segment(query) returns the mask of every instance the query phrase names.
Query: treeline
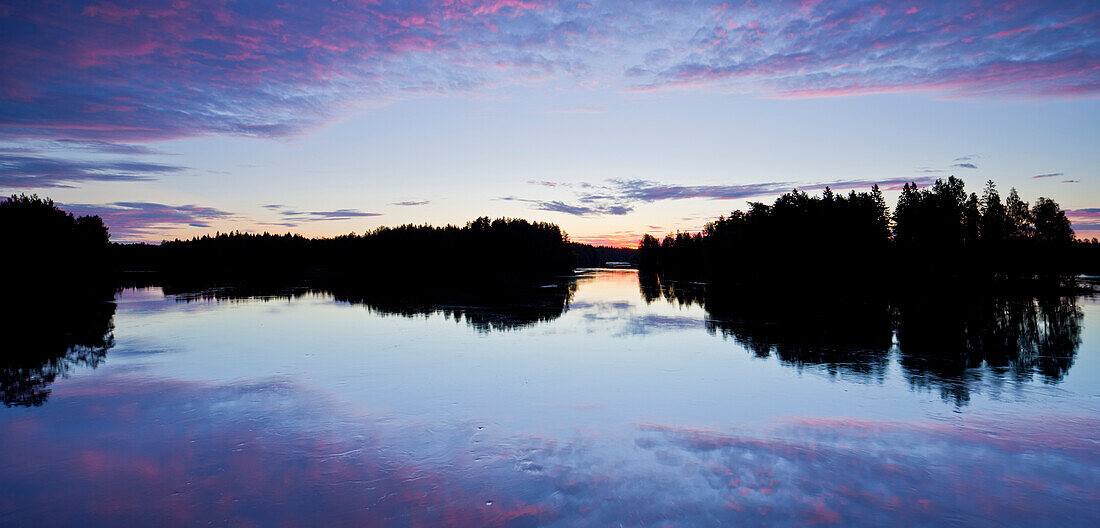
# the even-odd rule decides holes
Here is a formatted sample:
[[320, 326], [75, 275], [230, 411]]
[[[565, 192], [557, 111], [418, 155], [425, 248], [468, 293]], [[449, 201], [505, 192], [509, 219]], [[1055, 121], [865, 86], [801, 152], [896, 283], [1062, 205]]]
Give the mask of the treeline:
[[419, 283], [460, 278], [514, 280], [572, 273], [574, 256], [566, 235], [556, 225], [519, 219], [481, 217], [462, 226], [403, 225], [396, 227], [381, 227], [365, 233], [314, 239], [292, 234], [278, 235], [272, 234], [224, 233], [167, 242], [157, 245], [121, 245], [115, 249], [119, 265], [130, 270], [157, 271], [173, 277], [204, 275], [237, 280], [260, 277], [323, 276], [348, 282], [385, 282], [400, 279]]
[[123, 271], [156, 272], [174, 280], [192, 278], [198, 281], [214, 279], [229, 281], [324, 277], [340, 283], [391, 282], [398, 278], [415, 284], [462, 279], [510, 281], [571, 274], [576, 265], [601, 266], [608, 260], [633, 260], [634, 250], [603, 248], [569, 242], [567, 236], [557, 225], [520, 219], [482, 217], [460, 226], [407, 225], [378, 228], [365, 233], [313, 239], [294, 234], [221, 233], [154, 244], [110, 244], [108, 230], [98, 216], [75, 216], [59, 209], [53, 201], [35, 196], [14, 196], [0, 203], [0, 243], [10, 257], [4, 263], [13, 273], [38, 275], [58, 281], [68, 277]]
[[851, 280], [905, 282], [921, 277], [961, 277], [992, 273], [1015, 273], [1020, 274], [1094, 271], [1100, 256], [1100, 244], [1076, 241], [1068, 218], [1055, 201], [1040, 197], [1031, 208], [1013, 189], [1003, 203], [993, 181], [987, 183], [980, 198], [976, 193], [966, 194], [962, 180], [951, 177], [924, 189], [906, 183], [892, 215], [878, 186], [867, 192], [836, 194], [827, 188], [819, 197], [795, 190], [778, 197], [772, 205], [756, 202], [746, 211], [736, 211], [706, 225], [700, 234], [673, 233], [661, 240], [646, 234], [639, 244], [639, 269], [666, 276], [763, 287], [820, 284], [854, 287]]
[[0, 266], [24, 280], [40, 276], [52, 276], [58, 281], [80, 282], [84, 275], [101, 273], [106, 265], [105, 261], [109, 238], [108, 230], [99, 216], [77, 216], [59, 209], [52, 200], [33, 196], [19, 195], [0, 201], [0, 248], [4, 249], [5, 255]]
[[638, 250], [633, 248], [618, 248], [577, 243], [571, 243], [572, 250], [576, 256], [576, 267], [585, 268], [593, 268], [604, 267], [612, 263], [620, 265], [638, 266]]
[[0, 331], [6, 339], [0, 347], [0, 400], [6, 405], [40, 405], [48, 397], [50, 384], [76, 366], [97, 366], [113, 343], [111, 331], [115, 305], [110, 303], [116, 292], [110, 276], [108, 231], [99, 216], [75, 216], [58, 208], [53, 201], [33, 196], [13, 196], [0, 202], [0, 271], [5, 277], [5, 295], [0, 306]]

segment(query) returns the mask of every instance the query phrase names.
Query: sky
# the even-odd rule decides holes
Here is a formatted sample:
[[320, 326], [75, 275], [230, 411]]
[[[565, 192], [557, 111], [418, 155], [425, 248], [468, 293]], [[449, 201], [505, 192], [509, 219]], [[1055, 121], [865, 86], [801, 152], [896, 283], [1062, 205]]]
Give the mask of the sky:
[[874, 1], [665, 2], [502, 0], [299, 0], [294, 2], [189, 0], [93, 1], [0, 1], [0, 193], [46, 195], [77, 214], [100, 214], [116, 241], [157, 241], [233, 230], [330, 236], [407, 223], [460, 224], [482, 215], [555, 222], [577, 241], [631, 247], [645, 233], [698, 230], [710, 219], [790, 190], [865, 190], [878, 183], [892, 203], [901, 184], [958, 176], [975, 192], [994, 179], [1003, 197], [1014, 187], [1026, 201], [1049, 196], [1066, 209], [1079, 236], [1100, 237], [1100, 2]]

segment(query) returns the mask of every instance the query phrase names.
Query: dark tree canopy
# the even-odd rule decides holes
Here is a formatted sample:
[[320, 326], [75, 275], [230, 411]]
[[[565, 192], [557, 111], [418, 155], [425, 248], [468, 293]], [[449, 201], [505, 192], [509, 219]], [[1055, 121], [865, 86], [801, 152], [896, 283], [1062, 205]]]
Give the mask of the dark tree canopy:
[[4, 266], [11, 271], [25, 276], [45, 274], [73, 276], [89, 271], [100, 271], [104, 266], [104, 255], [109, 239], [109, 232], [99, 216], [83, 216], [77, 217], [58, 208], [52, 200], [40, 198], [36, 195], [13, 195], [0, 203], [0, 247], [4, 248], [6, 255]]
[[844, 289], [861, 289], [856, 285], [877, 279], [898, 285], [898, 273], [911, 278], [956, 276], [984, 272], [1095, 271], [1097, 245], [1076, 241], [1069, 220], [1056, 202], [1040, 197], [1032, 208], [1012, 188], [1004, 205], [993, 181], [987, 183], [980, 198], [976, 193], [967, 194], [963, 181], [953, 176], [922, 189], [915, 184], [904, 184], [892, 215], [877, 185], [870, 192], [837, 194], [827, 188], [817, 197], [796, 190], [778, 197], [772, 205], [751, 202], [747, 211], [735, 211], [706, 225], [700, 234], [675, 233], [661, 240], [646, 234], [639, 243], [639, 266], [641, 270], [677, 277], [768, 288], [799, 284], [837, 285], [844, 281]]
[[572, 273], [574, 253], [566, 235], [556, 225], [519, 219], [481, 217], [462, 226], [403, 225], [395, 227], [381, 227], [365, 233], [314, 239], [288, 233], [284, 235], [271, 234], [225, 233], [172, 241], [157, 245], [134, 245], [118, 248], [120, 265], [126, 269], [160, 271], [176, 276], [217, 277], [234, 280], [275, 275], [324, 275], [345, 282], [392, 282], [393, 278], [411, 279], [416, 283], [462, 279], [511, 280]]
[[888, 246], [890, 236], [887, 208], [882, 193], [876, 186], [870, 192], [837, 194], [827, 188], [820, 197], [795, 190], [781, 196], [771, 205], [753, 202], [747, 212], [735, 211], [706, 225], [700, 234], [676, 233], [659, 242], [652, 236], [644, 236], [639, 247], [639, 267], [644, 270], [700, 279], [717, 280], [728, 278], [738, 282], [755, 283], [778, 281], [803, 280], [809, 270], [818, 277], [871, 271], [880, 264], [874, 259]]
[[1056, 202], [1041, 196], [1031, 210], [1031, 216], [1034, 226], [1034, 236], [1038, 239], [1048, 242], [1063, 244], [1071, 242], [1075, 237], [1069, 220]]

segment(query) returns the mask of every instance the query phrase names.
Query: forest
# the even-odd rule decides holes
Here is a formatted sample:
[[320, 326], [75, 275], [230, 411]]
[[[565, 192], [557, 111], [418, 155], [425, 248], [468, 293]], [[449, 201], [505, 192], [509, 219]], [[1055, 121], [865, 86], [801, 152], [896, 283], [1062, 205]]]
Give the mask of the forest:
[[0, 267], [23, 278], [48, 278], [52, 281], [67, 282], [77, 282], [86, 275], [101, 275], [107, 268], [109, 233], [101, 218], [97, 216], [75, 216], [58, 208], [52, 200], [29, 196], [11, 196], [0, 203], [0, 247], [4, 248], [5, 258], [0, 260]]
[[58, 281], [80, 281], [84, 275], [123, 271], [155, 272], [173, 279], [241, 281], [263, 278], [324, 278], [339, 284], [378, 282], [382, 276], [420, 284], [466, 279], [507, 283], [534, 278], [567, 275], [578, 267], [599, 267], [611, 261], [637, 265], [641, 272], [724, 285], [775, 288], [818, 286], [859, 291], [861, 284], [914, 284], [930, 279], [1096, 272], [1100, 254], [1100, 244], [1076, 239], [1069, 218], [1056, 202], [1041, 196], [1030, 206], [1013, 188], [1003, 201], [994, 182], [987, 182], [980, 195], [966, 192], [962, 180], [952, 177], [921, 189], [906, 183], [892, 212], [877, 185], [867, 192], [834, 193], [827, 187], [818, 197], [796, 190], [779, 196], [771, 205], [752, 201], [747, 211], [736, 211], [707, 224], [700, 233], [674, 233], [661, 240], [646, 234], [636, 250], [573, 243], [557, 225], [520, 219], [482, 217], [460, 226], [401, 225], [328, 238], [308, 238], [294, 234], [221, 233], [154, 244], [111, 244], [108, 229], [97, 215], [77, 217], [58, 208], [50, 199], [21, 195], [0, 202], [0, 244], [18, 258], [7, 259], [4, 266], [27, 277], [39, 276]]
[[818, 285], [851, 290], [916, 282], [1001, 275], [1021, 276], [1097, 271], [1100, 244], [1076, 239], [1069, 219], [1057, 203], [1041, 196], [1030, 207], [1013, 188], [1003, 202], [994, 182], [987, 182], [980, 196], [966, 193], [962, 180], [952, 177], [922, 189], [906, 183], [892, 213], [877, 185], [867, 192], [836, 194], [826, 187], [819, 197], [795, 190], [778, 197], [772, 205], [753, 201], [747, 211], [736, 211], [707, 224], [700, 233], [671, 233], [661, 240], [646, 234], [639, 244], [639, 270], [667, 277], [762, 288]]
[[[873, 376], [882, 369], [895, 332], [903, 354], [901, 363], [911, 384], [936, 386], [959, 406], [969, 399], [965, 386], [938, 385], [936, 380], [983, 362], [1027, 376], [1058, 380], [1072, 364], [1080, 338], [1080, 312], [1060, 277], [1048, 283], [1034, 277], [1096, 271], [1099, 243], [1078, 240], [1059, 204], [1042, 197], [1030, 206], [1013, 189], [1002, 202], [994, 183], [987, 183], [981, 195], [966, 194], [961, 181], [951, 177], [923, 190], [906, 184], [892, 213], [878, 188], [839, 196], [827, 189], [818, 197], [795, 191], [711, 222], [700, 234], [677, 233], [660, 240], [646, 235], [637, 251], [572, 243], [556, 224], [481, 217], [462, 226], [407, 225], [317, 240], [298, 235], [223, 233], [156, 244], [111, 244], [108, 229], [98, 216], [75, 216], [36, 196], [14, 196], [0, 203], [0, 242], [6, 250], [11, 314], [3, 323], [19, 354], [0, 354], [0, 399], [6, 405], [39, 405], [47, 399], [53, 381], [78, 365], [96, 367], [112, 344], [113, 299], [118, 288], [155, 284], [185, 302], [193, 295], [221, 298], [271, 298], [319, 290], [384, 315], [413, 316], [439, 312], [485, 332], [521, 328], [560, 317], [567, 309], [577, 282], [546, 281], [550, 277], [571, 276], [576, 267], [600, 267], [611, 261], [636, 263], [643, 272], [639, 282], [644, 299], [701, 305], [708, 311], [707, 330], [739, 341], [759, 356], [773, 353], [789, 365], [826, 364], [837, 371]], [[989, 276], [1026, 278], [1012, 283], [981, 284]], [[786, 292], [811, 292], [793, 304]], [[853, 363], [852, 354], [867, 356]]]
[[566, 236], [556, 225], [516, 219], [481, 217], [462, 226], [403, 225], [396, 227], [381, 227], [365, 233], [313, 239], [293, 234], [278, 235], [272, 234], [222, 233], [153, 245], [129, 245], [116, 247], [117, 265], [122, 269], [158, 271], [171, 276], [209, 275], [235, 279], [244, 277], [302, 275], [334, 277], [347, 282], [374, 281], [382, 277], [423, 282], [461, 278], [477, 279], [514, 280], [572, 273], [574, 257]]
[[52, 280], [79, 279], [86, 275], [119, 272], [156, 272], [162, 279], [233, 282], [278, 279], [322, 279], [326, 286], [366, 283], [397, 283], [396, 278], [412, 285], [470, 279], [503, 283], [570, 274], [577, 267], [599, 267], [610, 261], [636, 262], [636, 250], [573, 243], [557, 225], [520, 219], [480, 217], [461, 226], [400, 225], [328, 238], [308, 238], [295, 234], [220, 233], [153, 244], [110, 244], [108, 229], [97, 215], [76, 217], [58, 208], [51, 199], [20, 195], [0, 202], [0, 242], [14, 257], [4, 265], [22, 276], [34, 275]]

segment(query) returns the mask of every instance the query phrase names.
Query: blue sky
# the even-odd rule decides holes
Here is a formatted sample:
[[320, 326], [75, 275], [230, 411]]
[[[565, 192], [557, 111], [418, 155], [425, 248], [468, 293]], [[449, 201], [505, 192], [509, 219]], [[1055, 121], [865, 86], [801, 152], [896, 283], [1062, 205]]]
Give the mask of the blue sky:
[[476, 1], [364, 2], [155, 1], [137, 2], [7, 2], [0, 9], [0, 192], [45, 194], [79, 212], [104, 215], [116, 240], [158, 240], [233, 229], [331, 235], [408, 222], [461, 223], [480, 215], [521, 217], [558, 222], [575, 240], [627, 244], [644, 234], [697, 229], [712, 218], [794, 187], [805, 189], [885, 187], [957, 175], [974, 191], [993, 178], [1003, 193], [1015, 186], [1026, 200], [1048, 195], [1070, 211], [1080, 235], [1100, 235], [1100, 148], [1100, 6], [1086, 2], [610, 2]]

